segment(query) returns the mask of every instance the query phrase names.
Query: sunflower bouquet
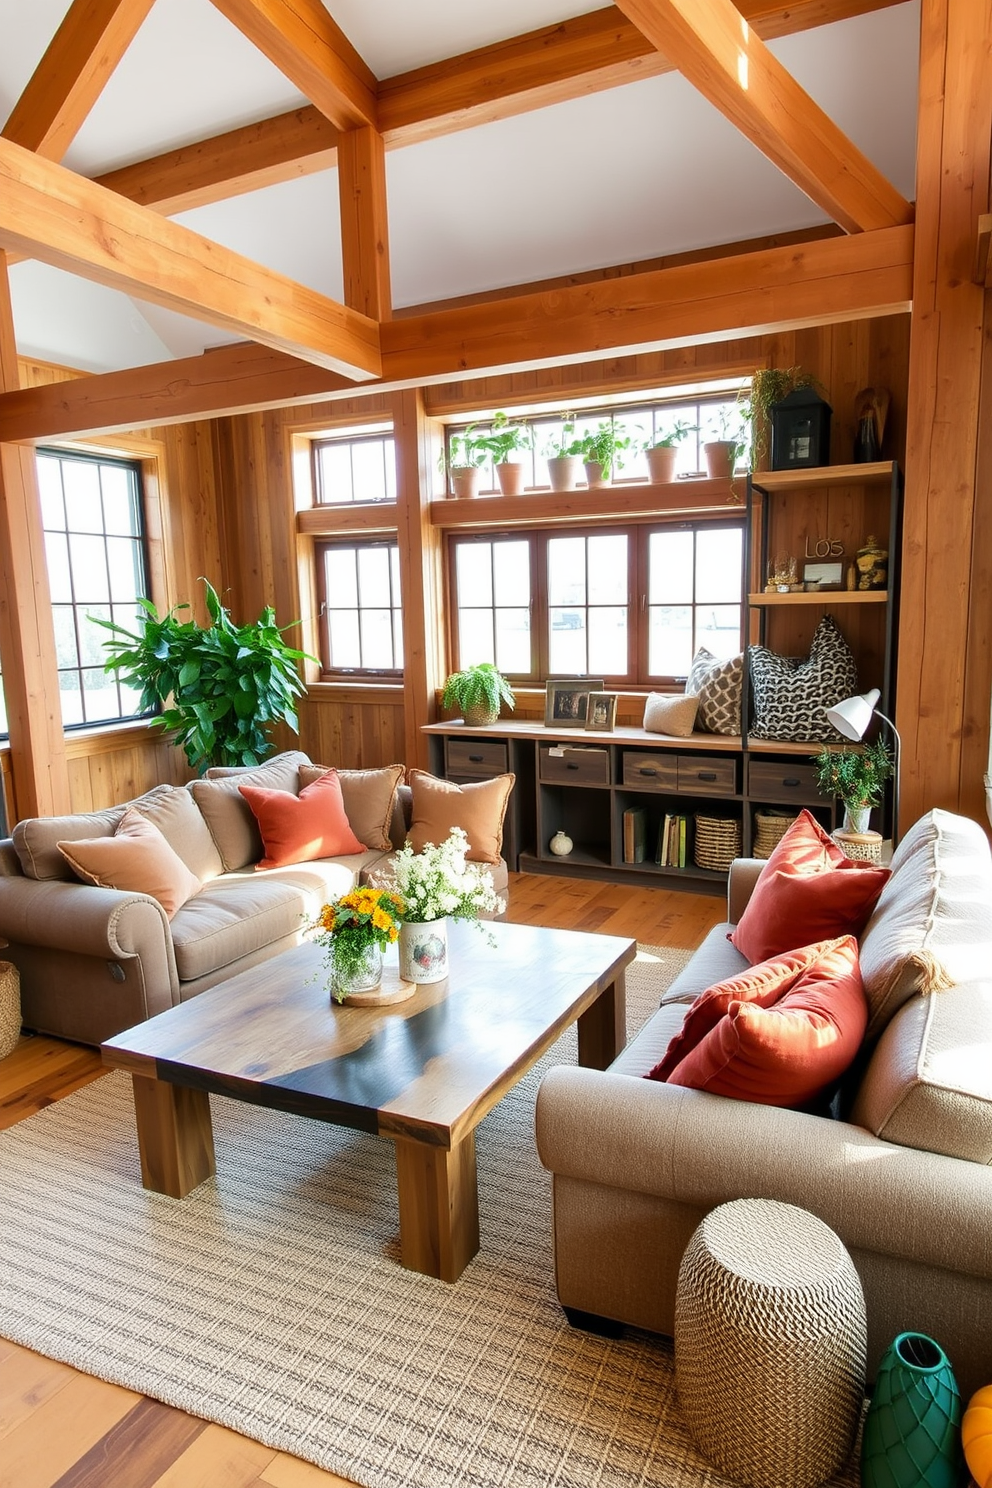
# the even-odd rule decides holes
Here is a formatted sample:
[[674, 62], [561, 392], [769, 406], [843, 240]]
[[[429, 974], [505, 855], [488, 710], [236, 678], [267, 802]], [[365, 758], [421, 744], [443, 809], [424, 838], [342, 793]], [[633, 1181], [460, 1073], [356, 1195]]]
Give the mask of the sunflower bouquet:
[[403, 908], [403, 902], [398, 895], [388, 890], [362, 886], [323, 906], [313, 929], [313, 939], [328, 951], [327, 962], [331, 977], [331, 990], [335, 1000], [340, 1003], [373, 961], [381, 971], [381, 953], [398, 938], [398, 920]]

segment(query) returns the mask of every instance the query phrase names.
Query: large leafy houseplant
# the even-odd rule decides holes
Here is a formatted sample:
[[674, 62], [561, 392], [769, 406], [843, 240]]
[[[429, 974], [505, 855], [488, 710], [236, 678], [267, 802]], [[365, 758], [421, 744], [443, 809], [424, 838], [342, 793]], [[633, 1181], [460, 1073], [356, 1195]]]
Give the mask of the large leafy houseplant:
[[211, 765], [255, 765], [274, 749], [267, 732], [279, 722], [298, 732], [295, 699], [306, 691], [296, 666], [307, 654], [286, 645], [271, 606], [266, 606], [257, 622], [236, 626], [210, 583], [204, 578], [206, 604], [211, 623], [205, 626], [176, 617], [191, 606], [181, 603], [161, 618], [151, 601], [139, 600], [146, 614], [139, 633], [112, 621], [93, 619], [113, 634], [104, 647], [111, 655], [104, 668], [140, 691], [140, 710], [162, 709], [151, 721], [182, 746], [191, 767], [201, 773]]

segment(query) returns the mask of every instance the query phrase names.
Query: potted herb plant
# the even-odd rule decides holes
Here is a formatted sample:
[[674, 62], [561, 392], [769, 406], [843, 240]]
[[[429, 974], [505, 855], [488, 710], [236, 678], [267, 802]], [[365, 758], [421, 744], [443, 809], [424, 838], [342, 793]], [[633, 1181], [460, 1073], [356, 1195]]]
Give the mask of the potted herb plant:
[[451, 434], [448, 467], [450, 476], [452, 492], [455, 497], [475, 497], [478, 493], [482, 466], [486, 463], [489, 453], [486, 443], [487, 436], [475, 434], [478, 424], [472, 423], [460, 432]]
[[818, 380], [798, 366], [787, 368], [759, 368], [753, 373], [749, 387], [742, 388], [738, 396], [738, 402], [749, 440], [750, 468], [754, 470], [760, 469], [768, 449], [771, 408], [791, 393], [806, 388], [821, 388]]
[[140, 632], [133, 632], [113, 621], [91, 618], [113, 634], [103, 645], [110, 655], [104, 669], [140, 691], [139, 711], [162, 708], [150, 721], [183, 747], [189, 765], [200, 773], [212, 765], [249, 766], [257, 764], [275, 748], [267, 734], [276, 723], [284, 723], [298, 733], [295, 699], [306, 691], [296, 666], [307, 654], [286, 645], [283, 630], [276, 626], [273, 608], [267, 605], [257, 622], [236, 626], [210, 583], [204, 578], [206, 604], [211, 623], [205, 626], [176, 618], [191, 606], [181, 603], [161, 618], [150, 600], [138, 600], [145, 612]]
[[748, 444], [744, 422], [746, 415], [742, 407], [735, 418], [726, 406], [716, 409], [715, 424], [718, 437], [704, 442], [702, 448], [709, 478], [733, 478], [738, 463], [747, 450]]
[[583, 440], [576, 436], [574, 414], [566, 413], [563, 417], [560, 433], [551, 437], [542, 452], [546, 459], [552, 491], [567, 491], [575, 489], [578, 481], [578, 473], [584, 450]]
[[649, 471], [649, 478], [652, 483], [667, 484], [674, 482], [679, 444], [691, 433], [698, 432], [698, 426], [677, 419], [670, 428], [648, 440], [642, 446], [647, 460]]
[[474, 437], [476, 445], [484, 449], [492, 458], [502, 495], [520, 495], [524, 488], [526, 469], [522, 463], [511, 459], [512, 454], [532, 448], [533, 437], [531, 428], [525, 421], [513, 424], [505, 412], [499, 411], [494, 416], [489, 434]]
[[880, 739], [856, 749], [822, 749], [814, 758], [819, 792], [829, 798], [841, 798], [845, 807], [845, 828], [856, 833], [867, 832], [871, 809], [880, 803], [884, 784], [892, 775], [894, 766], [893, 755], [884, 740]]
[[596, 430], [583, 436], [581, 442], [587, 485], [590, 489], [601, 488], [610, 484], [614, 470], [622, 467], [621, 452], [629, 448], [631, 444], [630, 436], [618, 435], [613, 420], [605, 420], [599, 424]]
[[515, 705], [515, 697], [507, 681], [492, 663], [483, 662], [449, 675], [444, 686], [442, 701], [444, 708], [457, 707], [466, 724], [475, 727], [496, 722], [499, 718], [501, 702], [512, 710]]

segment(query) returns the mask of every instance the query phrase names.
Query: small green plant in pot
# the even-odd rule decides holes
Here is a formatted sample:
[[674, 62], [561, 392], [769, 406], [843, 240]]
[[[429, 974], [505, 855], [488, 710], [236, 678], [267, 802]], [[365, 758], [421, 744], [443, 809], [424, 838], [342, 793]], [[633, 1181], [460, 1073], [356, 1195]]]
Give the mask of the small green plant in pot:
[[444, 686], [442, 701], [444, 708], [457, 708], [468, 725], [476, 726], [497, 722], [502, 702], [511, 710], [515, 707], [515, 697], [508, 683], [493, 663], [483, 662], [449, 675]]
[[647, 460], [649, 471], [649, 478], [653, 483], [670, 484], [675, 478], [675, 468], [678, 457], [678, 445], [692, 433], [698, 432], [699, 426], [677, 419], [673, 424], [646, 441], [642, 447]]
[[533, 446], [533, 433], [526, 421], [514, 425], [505, 412], [499, 411], [494, 416], [489, 434], [474, 437], [476, 448], [481, 447], [492, 458], [501, 491], [504, 495], [519, 495], [523, 488], [526, 469], [524, 465], [511, 459], [514, 453], [531, 450]]
[[176, 618], [191, 606], [181, 603], [161, 618], [151, 601], [139, 601], [146, 614], [140, 632], [132, 632], [116, 622], [92, 619], [113, 634], [104, 647], [111, 655], [104, 668], [140, 691], [139, 710], [163, 709], [151, 722], [183, 747], [190, 766], [201, 774], [210, 766], [255, 766], [274, 749], [267, 730], [280, 722], [299, 732], [294, 700], [306, 691], [296, 666], [308, 654], [286, 645], [271, 606], [265, 608], [257, 622], [236, 626], [210, 583], [204, 578], [206, 604], [211, 623], [205, 626]]
[[[447, 467], [450, 476], [452, 491], [456, 497], [474, 497], [478, 492], [482, 469], [490, 454], [487, 442], [489, 436], [475, 432], [479, 426], [474, 422], [460, 432], [451, 434]], [[445, 469], [445, 461], [443, 453], [441, 459], [441, 469]]]
[[881, 802], [883, 786], [893, 774], [894, 762], [892, 753], [885, 742], [880, 739], [856, 749], [822, 750], [814, 757], [818, 790], [827, 798], [840, 798], [844, 803], [848, 824], [853, 831], [866, 832], [871, 809]]
[[550, 486], [553, 491], [569, 491], [577, 486], [579, 468], [584, 452], [584, 440], [576, 434], [574, 413], [565, 413], [560, 432], [551, 436], [542, 451], [547, 462]]
[[632, 442], [629, 436], [617, 433], [616, 427], [612, 420], [605, 420], [599, 424], [596, 430], [583, 436], [581, 441], [588, 486], [594, 488], [605, 486], [611, 481], [615, 469], [622, 469], [622, 452], [630, 448]]

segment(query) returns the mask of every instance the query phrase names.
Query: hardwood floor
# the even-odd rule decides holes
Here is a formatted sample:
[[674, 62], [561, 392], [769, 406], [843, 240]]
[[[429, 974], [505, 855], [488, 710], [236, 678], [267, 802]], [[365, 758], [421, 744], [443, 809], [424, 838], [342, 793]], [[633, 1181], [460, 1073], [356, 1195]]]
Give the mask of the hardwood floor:
[[[347, 1480], [155, 1401], [101, 1381], [0, 1339], [0, 1488], [254, 1488], [347, 1488]], [[724, 900], [717, 897], [515, 873], [511, 878], [509, 919], [515, 922], [630, 936], [648, 944], [695, 948], [710, 927], [725, 917]], [[8, 1127], [104, 1074], [97, 1051], [41, 1037], [25, 1037], [0, 1067], [0, 1127]]]

